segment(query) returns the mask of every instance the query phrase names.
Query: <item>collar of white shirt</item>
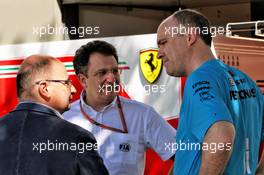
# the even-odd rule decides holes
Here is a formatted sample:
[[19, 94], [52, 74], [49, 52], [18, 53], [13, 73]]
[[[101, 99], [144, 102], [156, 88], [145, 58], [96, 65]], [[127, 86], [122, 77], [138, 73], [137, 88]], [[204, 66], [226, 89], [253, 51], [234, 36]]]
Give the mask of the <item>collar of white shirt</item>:
[[98, 113], [102, 113], [106, 110], [111, 107], [114, 107], [116, 105], [117, 97], [115, 97], [115, 98], [111, 103], [104, 107], [101, 111], [97, 111], [90, 106], [91, 105], [86, 104], [85, 100], [84, 100], [86, 95], [84, 90], [83, 92], [82, 90], [80, 97], [81, 97], [80, 100], [81, 105], [85, 112], [91, 117], [95, 116]]

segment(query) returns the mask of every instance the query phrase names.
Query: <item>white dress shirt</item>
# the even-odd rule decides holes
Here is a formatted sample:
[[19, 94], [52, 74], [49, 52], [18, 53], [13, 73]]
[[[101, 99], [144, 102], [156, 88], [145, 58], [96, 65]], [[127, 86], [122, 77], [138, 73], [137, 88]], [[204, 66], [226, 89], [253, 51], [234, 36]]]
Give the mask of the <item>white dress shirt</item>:
[[[102, 124], [123, 130], [123, 128], [117, 105], [117, 98], [110, 104], [98, 112], [84, 102], [83, 98], [74, 102], [71, 107], [71, 109], [63, 114], [64, 119], [76, 124], [93, 133], [98, 143], [99, 150], [98, 151], [104, 162], [110, 174], [111, 175], [140, 175], [144, 173], [145, 159], [145, 152], [147, 147], [152, 149], [165, 161], [175, 154], [175, 150], [170, 150], [165, 148], [168, 143], [175, 143], [176, 131], [151, 107], [145, 104], [132, 100], [120, 97], [121, 104], [128, 130], [128, 134], [113, 131], [94, 125], [85, 117], [83, 115], [80, 110], [80, 102], [86, 114], [95, 121]], [[83, 97], [83, 92], [80, 96]]]

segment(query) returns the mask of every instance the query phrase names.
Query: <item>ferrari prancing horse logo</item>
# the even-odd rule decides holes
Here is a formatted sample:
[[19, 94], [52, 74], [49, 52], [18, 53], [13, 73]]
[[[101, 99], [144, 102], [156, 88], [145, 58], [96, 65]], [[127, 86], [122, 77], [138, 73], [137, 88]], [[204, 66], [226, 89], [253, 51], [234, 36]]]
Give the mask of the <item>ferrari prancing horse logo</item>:
[[157, 58], [158, 50], [159, 49], [148, 49], [146, 50], [141, 50], [140, 53], [140, 64], [141, 70], [145, 79], [150, 83], [154, 83], [156, 81], [160, 74], [162, 69], [162, 60]]

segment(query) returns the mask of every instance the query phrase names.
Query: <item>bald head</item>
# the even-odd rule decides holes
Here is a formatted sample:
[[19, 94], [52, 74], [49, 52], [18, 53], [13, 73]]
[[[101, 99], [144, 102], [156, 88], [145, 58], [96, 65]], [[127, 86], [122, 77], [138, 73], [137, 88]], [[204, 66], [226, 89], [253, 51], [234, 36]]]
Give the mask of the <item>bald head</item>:
[[202, 40], [206, 45], [211, 46], [212, 36], [213, 35], [209, 32], [210, 30], [210, 23], [206, 16], [205, 16], [199, 12], [191, 9], [186, 9], [182, 10], [179, 10], [175, 12], [170, 16], [163, 21], [160, 25], [159, 28], [164, 27], [177, 27], [177, 30], [171, 31], [172, 32], [180, 32], [186, 34], [193, 32], [197, 34]]
[[157, 33], [157, 42], [159, 49], [158, 58], [162, 59], [165, 67], [168, 74], [176, 77], [187, 76], [202, 64], [206, 60], [214, 58], [210, 47], [212, 39], [211, 35], [210, 30], [209, 22], [205, 16], [196, 11], [188, 9], [180, 10], [176, 12], [167, 18], [159, 25]]
[[32, 91], [33, 86], [36, 81], [41, 78], [42, 79], [48, 76], [48, 74], [51, 69], [52, 64], [54, 63], [63, 64], [55, 58], [51, 57], [52, 56], [40, 55], [33, 55], [26, 58], [25, 59], [21, 65], [19, 71], [18, 71], [16, 80], [17, 86], [17, 95], [19, 99], [21, 99], [23, 95], [31, 97], [33, 96]]

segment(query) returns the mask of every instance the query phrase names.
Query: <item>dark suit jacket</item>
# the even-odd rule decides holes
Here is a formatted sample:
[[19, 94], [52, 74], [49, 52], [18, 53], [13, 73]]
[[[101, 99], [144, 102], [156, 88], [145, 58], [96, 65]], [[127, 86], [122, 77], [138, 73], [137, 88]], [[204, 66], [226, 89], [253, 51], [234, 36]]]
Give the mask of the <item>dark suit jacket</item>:
[[91, 145], [96, 144], [95, 138], [87, 131], [78, 126], [68, 122], [59, 117], [54, 110], [42, 105], [34, 103], [22, 103], [17, 106], [15, 110], [0, 119], [0, 175], [103, 175], [108, 174], [102, 160], [94, 149], [91, 149]]

